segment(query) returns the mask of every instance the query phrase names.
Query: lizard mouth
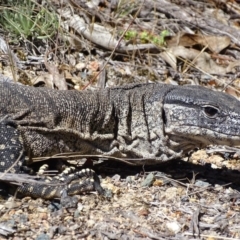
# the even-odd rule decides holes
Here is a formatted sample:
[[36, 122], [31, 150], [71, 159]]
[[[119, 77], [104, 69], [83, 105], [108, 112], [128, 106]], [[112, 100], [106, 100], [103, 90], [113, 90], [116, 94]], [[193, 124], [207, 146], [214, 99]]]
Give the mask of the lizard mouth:
[[165, 132], [167, 135], [171, 135], [171, 137], [170, 138], [177, 142], [181, 145], [187, 145], [187, 144], [192, 146], [195, 145], [199, 147], [205, 147], [209, 145], [220, 145], [239, 146], [240, 144], [240, 133], [239, 135], [235, 135], [224, 133], [218, 130], [212, 130], [208, 128], [202, 128], [191, 126], [181, 127], [183, 126], [176, 126], [174, 127], [169, 127], [165, 128]]

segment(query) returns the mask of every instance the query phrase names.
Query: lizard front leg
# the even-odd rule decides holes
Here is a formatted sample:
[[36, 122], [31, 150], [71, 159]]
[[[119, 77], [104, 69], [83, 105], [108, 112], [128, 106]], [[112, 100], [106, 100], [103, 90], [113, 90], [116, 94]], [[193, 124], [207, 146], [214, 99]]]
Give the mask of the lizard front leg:
[[[24, 183], [18, 188], [18, 192], [25, 196], [38, 197], [45, 198], [43, 199], [60, 198], [64, 190], [68, 195], [73, 195], [81, 193], [95, 190], [102, 194], [104, 191], [101, 186], [98, 176], [96, 175], [94, 171], [88, 169], [88, 170], [75, 171], [75, 172], [64, 171], [60, 174], [54, 177], [50, 178], [43, 175], [38, 177], [39, 182], [35, 183]], [[0, 172], [25, 173], [26, 166], [24, 166], [25, 160], [26, 159], [24, 146], [22, 137], [17, 128], [16, 124], [12, 121], [7, 120], [3, 120], [0, 124]]]
[[15, 125], [12, 121], [6, 120], [2, 120], [0, 123], [0, 172], [5, 172], [7, 171], [13, 173], [21, 173], [22, 171], [21, 169], [23, 164], [25, 160], [23, 141], [20, 134]]

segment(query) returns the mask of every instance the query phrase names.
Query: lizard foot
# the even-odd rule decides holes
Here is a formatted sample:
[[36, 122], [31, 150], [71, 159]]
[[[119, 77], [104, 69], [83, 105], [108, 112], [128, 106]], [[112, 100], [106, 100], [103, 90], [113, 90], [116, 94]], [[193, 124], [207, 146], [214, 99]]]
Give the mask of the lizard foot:
[[65, 191], [68, 196], [84, 193], [84, 192], [97, 191], [99, 194], [104, 195], [105, 191], [100, 184], [100, 179], [94, 171], [90, 169], [85, 169], [72, 173], [74, 168], [69, 169], [71, 170], [67, 169], [57, 176], [51, 177], [47, 177], [39, 176], [39, 182], [35, 184], [25, 183], [17, 190], [22, 194], [36, 198], [40, 197], [45, 199], [60, 198], [64, 195], [63, 192]]

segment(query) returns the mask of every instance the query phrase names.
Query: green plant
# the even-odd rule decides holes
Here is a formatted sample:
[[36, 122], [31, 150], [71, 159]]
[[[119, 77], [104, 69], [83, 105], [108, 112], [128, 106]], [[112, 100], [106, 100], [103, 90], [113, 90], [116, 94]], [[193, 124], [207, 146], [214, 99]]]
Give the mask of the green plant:
[[146, 31], [144, 31], [140, 33], [140, 38], [141, 42], [145, 43], [150, 42], [151, 42], [150, 37], [150, 33]]
[[125, 37], [126, 40], [132, 40], [136, 38], [137, 36], [137, 32], [133, 30], [130, 30], [126, 32], [124, 37]]
[[38, 38], [36, 39], [50, 38], [54, 34], [55, 34], [59, 26], [59, 22], [56, 14], [51, 12], [42, 6], [32, 0], [20, 0], [17, 4], [9, 3], [8, 6], [2, 6], [0, 10], [0, 23], [5, 30], [18, 37], [27, 38]]
[[169, 36], [170, 34], [171, 33], [167, 30], [163, 30], [160, 34], [160, 40], [159, 38], [160, 42], [159, 41], [160, 45], [165, 45], [165, 37]]
[[159, 35], [155, 35], [150, 32], [146, 31], [138, 32], [134, 30], [131, 30], [127, 31], [124, 37], [127, 40], [137, 40], [137, 39], [142, 43], [153, 43], [158, 46], [164, 46], [165, 44], [165, 37], [169, 35], [169, 31], [167, 30], [163, 30]]

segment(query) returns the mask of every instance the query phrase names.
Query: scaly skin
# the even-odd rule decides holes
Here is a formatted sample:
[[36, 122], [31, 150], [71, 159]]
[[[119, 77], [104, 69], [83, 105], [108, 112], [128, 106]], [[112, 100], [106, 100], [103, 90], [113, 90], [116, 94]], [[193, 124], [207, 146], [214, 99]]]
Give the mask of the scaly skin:
[[[0, 82], [0, 94], [1, 98], [0, 107], [0, 132], [1, 136], [0, 143], [0, 171], [4, 173], [19, 158], [18, 163], [11, 168], [11, 172], [22, 172], [22, 165], [25, 159], [29, 155], [33, 157], [51, 156], [58, 153], [71, 152], [77, 152], [83, 155], [99, 155], [115, 157], [139, 164], [154, 164], [182, 156], [190, 150], [197, 147], [204, 147], [210, 144], [216, 144], [234, 146], [240, 144], [240, 108], [239, 101], [229, 95], [211, 90], [198, 86], [178, 86], [159, 84], [138, 84], [95, 91], [61, 91], [29, 87], [6, 82]], [[34, 188], [34, 193], [44, 197], [40, 189], [29, 186], [23, 190], [30, 195]]]

